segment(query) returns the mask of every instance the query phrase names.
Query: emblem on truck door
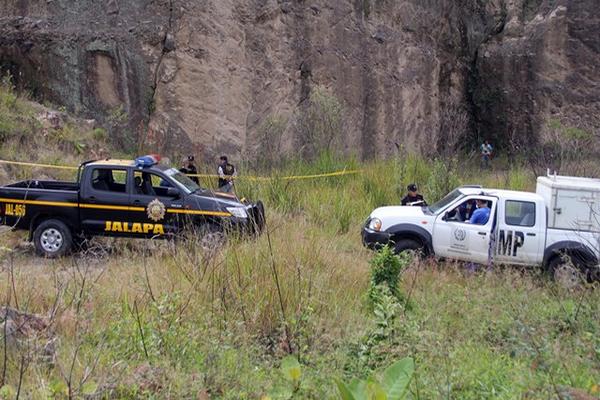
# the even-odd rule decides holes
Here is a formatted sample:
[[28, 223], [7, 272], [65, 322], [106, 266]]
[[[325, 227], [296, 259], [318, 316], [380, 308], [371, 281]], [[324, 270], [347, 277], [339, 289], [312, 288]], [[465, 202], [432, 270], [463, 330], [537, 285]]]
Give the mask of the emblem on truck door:
[[456, 229], [454, 232], [454, 236], [457, 241], [464, 241], [466, 237], [466, 233], [464, 229]]
[[159, 221], [163, 219], [164, 218], [166, 209], [164, 204], [159, 200], [158, 199], [154, 199], [148, 204], [147, 209], [147, 214], [148, 218], [154, 221]]

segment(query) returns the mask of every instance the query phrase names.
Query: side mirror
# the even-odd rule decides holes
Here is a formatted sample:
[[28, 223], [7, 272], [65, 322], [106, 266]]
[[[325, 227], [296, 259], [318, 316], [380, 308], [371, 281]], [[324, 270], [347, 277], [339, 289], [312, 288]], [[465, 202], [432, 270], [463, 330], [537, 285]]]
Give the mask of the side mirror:
[[180, 196], [180, 191], [177, 189], [172, 187], [168, 187], [170, 188], [167, 188], [167, 196], [170, 197], [175, 198], [179, 198]]
[[449, 213], [447, 210], [447, 213], [446, 211], [442, 217], [442, 221], [447, 221], [449, 218]]

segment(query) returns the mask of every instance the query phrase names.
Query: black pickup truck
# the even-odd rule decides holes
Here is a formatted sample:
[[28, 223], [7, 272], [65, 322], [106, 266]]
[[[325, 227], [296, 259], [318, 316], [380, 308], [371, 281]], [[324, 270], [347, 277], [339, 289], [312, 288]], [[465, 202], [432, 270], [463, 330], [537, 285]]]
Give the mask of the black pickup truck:
[[159, 163], [160, 157], [152, 155], [140, 157], [135, 160], [98, 160], [85, 162], [80, 165], [76, 182], [27, 180], [0, 187], [0, 219], [2, 223], [17, 229], [29, 230], [29, 239], [33, 241], [38, 254], [47, 257], [58, 257], [67, 253], [81, 240], [98, 235], [151, 238], [172, 236], [189, 227], [200, 227], [199, 231], [224, 232], [230, 229], [247, 233], [260, 233], [264, 224], [264, 209], [261, 202], [250, 204], [241, 202], [233, 195], [204, 189], [176, 169]]

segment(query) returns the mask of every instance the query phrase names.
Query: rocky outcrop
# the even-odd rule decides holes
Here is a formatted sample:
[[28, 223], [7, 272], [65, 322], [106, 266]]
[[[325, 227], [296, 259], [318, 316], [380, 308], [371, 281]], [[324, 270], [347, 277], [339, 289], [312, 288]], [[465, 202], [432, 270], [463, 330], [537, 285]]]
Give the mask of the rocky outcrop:
[[500, 28], [483, 41], [477, 52], [472, 91], [478, 130], [481, 136], [486, 136], [508, 148], [529, 149], [538, 142], [545, 140], [550, 126], [559, 123], [567, 127], [577, 128], [592, 135], [600, 136], [600, 13], [597, 0], [559, 1], [525, 0], [507, 1]]
[[333, 2], [324, 0], [201, 0], [111, 0], [107, 2], [52, 0], [0, 0], [0, 66], [12, 72], [18, 84], [39, 98], [54, 102], [110, 126], [116, 141], [133, 148], [150, 148], [174, 154], [224, 152], [247, 156], [259, 142], [262, 127], [269, 118], [283, 119], [283, 146], [294, 150], [304, 142], [295, 122], [315, 87], [324, 87], [343, 104], [341, 149], [368, 158], [392, 155], [400, 145], [428, 154], [447, 142], [443, 119], [449, 106], [467, 110], [469, 120], [467, 137], [488, 137], [500, 145], [519, 139], [520, 143], [536, 142], [543, 133], [544, 122], [549, 118], [598, 131], [598, 68], [600, 40], [596, 0], [491, 0], [483, 3], [466, 0], [342, 0]]
[[137, 141], [142, 122], [148, 118], [152, 101], [152, 75], [159, 58], [168, 14], [164, 12], [166, 5], [156, 1], [146, 6], [113, 0], [107, 2], [81, 1], [21, 1], [1, 0], [0, 8], [0, 68], [11, 73], [18, 88], [30, 92], [38, 101], [54, 103], [89, 118], [95, 118], [110, 127], [116, 143], [133, 146]]

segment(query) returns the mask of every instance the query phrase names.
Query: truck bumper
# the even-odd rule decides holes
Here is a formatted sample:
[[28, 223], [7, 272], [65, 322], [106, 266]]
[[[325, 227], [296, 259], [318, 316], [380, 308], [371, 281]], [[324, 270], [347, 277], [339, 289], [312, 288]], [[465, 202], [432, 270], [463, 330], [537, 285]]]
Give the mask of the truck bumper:
[[363, 245], [372, 250], [376, 250], [386, 245], [390, 242], [390, 234], [385, 232], [377, 232], [370, 229], [365, 226], [362, 230], [362, 239]]
[[259, 201], [247, 209], [248, 216], [248, 220], [247, 224], [252, 233], [256, 234], [260, 234], [264, 228], [266, 219], [264, 206], [262, 202]]
[[265, 224], [265, 212], [263, 204], [260, 201], [246, 208], [246, 211], [249, 217], [245, 218], [231, 217], [224, 221], [226, 229], [231, 229], [240, 233], [258, 235], [263, 231]]

